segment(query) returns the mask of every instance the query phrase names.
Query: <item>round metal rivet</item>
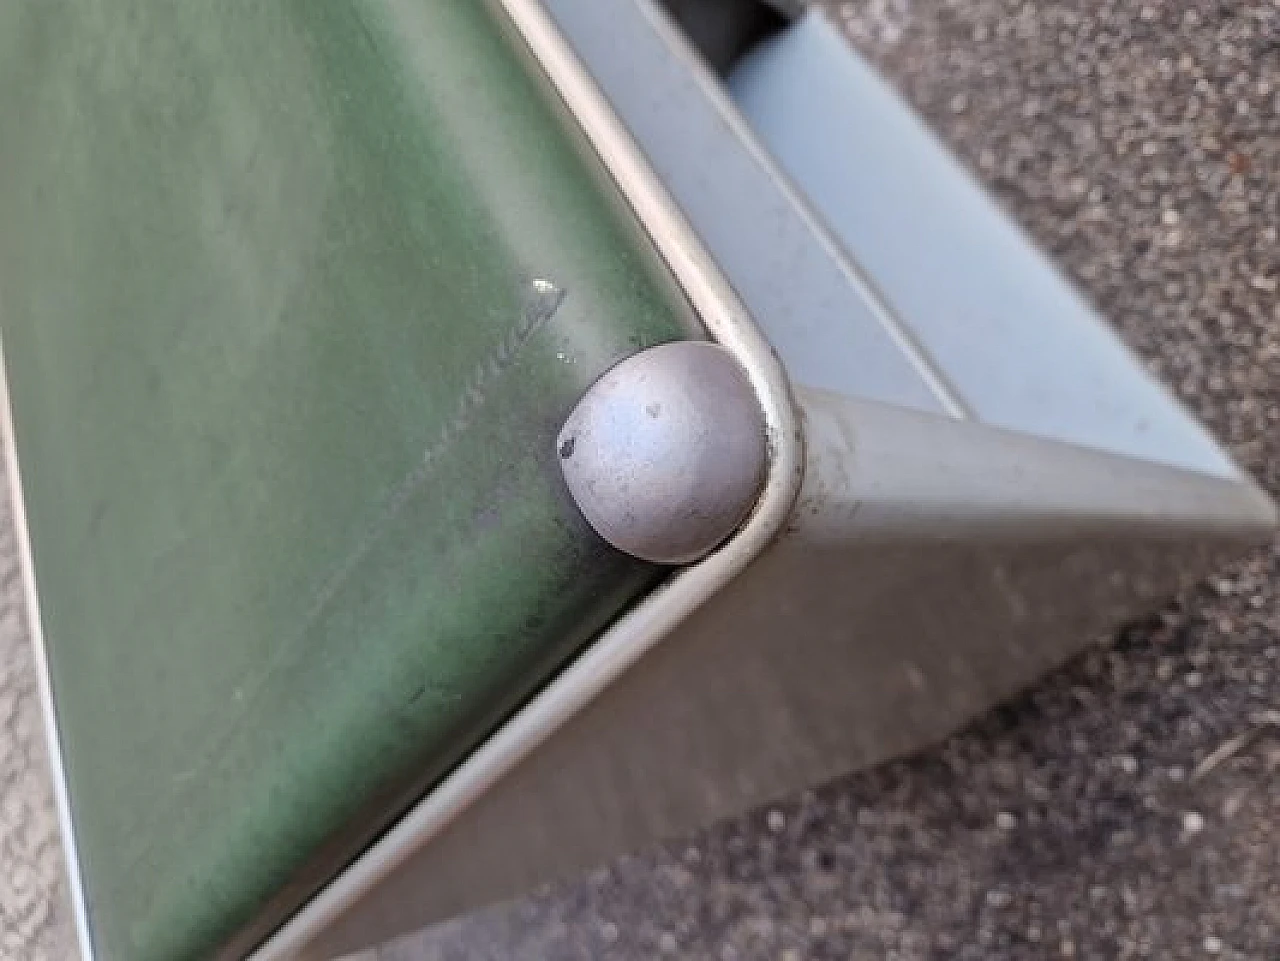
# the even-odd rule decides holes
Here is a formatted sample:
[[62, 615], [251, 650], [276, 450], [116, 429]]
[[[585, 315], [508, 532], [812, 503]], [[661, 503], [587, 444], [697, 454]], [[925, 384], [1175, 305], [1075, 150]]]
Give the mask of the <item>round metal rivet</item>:
[[703, 342], [677, 342], [647, 349], [617, 364], [589, 389], [569, 417], [557, 439], [557, 452], [568, 488], [591, 526], [614, 547], [640, 558], [663, 564], [687, 563], [700, 558], [726, 539], [743, 521], [760, 495], [767, 464], [766, 426], [762, 412], [747, 374], [723, 347]]

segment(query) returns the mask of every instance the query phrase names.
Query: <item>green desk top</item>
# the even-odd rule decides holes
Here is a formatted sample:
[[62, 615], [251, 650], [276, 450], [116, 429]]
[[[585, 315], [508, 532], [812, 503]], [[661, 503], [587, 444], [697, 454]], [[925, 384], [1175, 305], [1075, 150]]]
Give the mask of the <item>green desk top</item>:
[[591, 532], [568, 498], [555, 463], [554, 434], [581, 392], [614, 361], [649, 344], [697, 334], [686, 307], [570, 125], [491, 12], [475, 0], [281, 0], [270, 2], [20, 0], [0, 6], [0, 309], [44, 622], [95, 944], [106, 961], [176, 961], [249, 945], [294, 908], [660, 572], [613, 552]]

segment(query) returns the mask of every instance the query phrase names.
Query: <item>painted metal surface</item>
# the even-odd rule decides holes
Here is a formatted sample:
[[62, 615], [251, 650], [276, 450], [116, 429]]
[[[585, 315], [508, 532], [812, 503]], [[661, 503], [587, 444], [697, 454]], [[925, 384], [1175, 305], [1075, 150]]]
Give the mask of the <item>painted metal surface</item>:
[[[1014, 430], [1227, 477], [1236, 469], [1211, 438], [1141, 367], [1117, 336], [959, 164], [917, 117], [821, 14], [813, 12], [748, 56], [728, 80], [735, 102], [784, 171], [817, 209], [851, 259], [868, 273], [876, 289], [977, 420]], [[829, 385], [801, 376], [800, 381], [819, 388]]]
[[[498, 0], [567, 104], [650, 235], [713, 338], [733, 355], [749, 377], [765, 420], [769, 454], [764, 490], [742, 528], [723, 546], [699, 562], [681, 570], [626, 612], [402, 819], [253, 954], [254, 961], [335, 957], [355, 947], [372, 944], [421, 913], [412, 907], [419, 894], [401, 884], [406, 866], [418, 863], [431, 844], [525, 761], [671, 636], [678, 626], [743, 574], [784, 528], [799, 492], [804, 471], [803, 442], [787, 379], [774, 351], [637, 146], [538, 0]], [[424, 893], [419, 906], [430, 912], [432, 902]], [[440, 864], [442, 872], [457, 866]]]
[[[822, 367], [820, 353], [806, 348], [795, 300], [770, 299], [763, 283], [752, 290], [799, 365], [830, 378], [841, 392], [803, 391], [809, 447], [805, 468], [797, 421], [780, 366], [719, 268], [536, 0], [501, 0], [500, 4], [549, 76], [708, 329], [742, 364], [764, 414], [771, 457], [763, 496], [738, 535], [628, 610], [261, 947], [257, 958], [329, 957], [421, 923], [514, 893], [526, 886], [934, 739], [1078, 648], [1084, 641], [1275, 526], [1273, 506], [1233, 472], [1211, 477], [957, 421], [963, 409], [933, 364], [797, 198], [784, 190], [783, 223], [800, 223], [808, 239], [794, 251], [819, 251], [860, 313], [823, 316], [871, 318], [871, 356], [886, 358], [890, 374], [841, 346]], [[645, 279], [654, 340], [689, 323], [652, 266], [624, 241], [626, 222], [562, 183], [546, 193], [509, 194], [491, 216], [531, 217], [549, 200], [577, 197], [566, 245], [592, 263], [577, 241], [617, 254]], [[420, 81], [430, 70], [428, 22], [448, 7], [382, 0], [362, 6], [357, 33]], [[584, 340], [601, 336], [601, 316], [566, 314], [577, 286], [540, 270], [525, 275], [523, 315], [559, 301], [523, 350], [543, 360], [592, 357], [593, 376], [608, 366], [598, 341], [571, 354], [555, 325], [569, 321]], [[541, 481], [555, 459], [555, 420], [491, 430], [469, 423], [465, 440], [506, 466], [525, 440]], [[331, 674], [367, 666], [366, 621], [307, 638]], [[368, 594], [415, 549], [439, 502], [395, 513], [394, 551], [368, 575]], [[606, 176], [549, 134], [534, 147], [560, 157], [572, 183]], [[551, 408], [517, 386], [494, 401], [525, 414]], [[546, 235], [508, 238], [522, 263], [548, 255]], [[392, 662], [376, 681], [395, 707], [405, 661]], [[868, 381], [915, 411], [857, 399], [864, 373]], [[619, 558], [596, 544], [581, 557], [588, 578]], [[384, 151], [404, 161], [406, 128], [386, 124]], [[737, 137], [733, 109], [716, 93], [709, 116]], [[478, 624], [501, 607], [497, 587], [474, 598]], [[561, 497], [552, 514], [582, 536], [586, 527]], [[276, 905], [284, 912], [320, 880], [324, 868]], [[429, 596], [418, 610], [425, 631], [440, 628], [424, 616], [450, 606]], [[239, 953], [267, 929], [250, 925], [225, 953]], [[342, 462], [362, 451], [339, 445], [315, 454]], [[767, 174], [771, 167], [748, 135], [742, 149]], [[418, 293], [424, 281], [407, 270], [391, 279]], [[459, 463], [456, 486], [487, 488]], [[467, 557], [475, 538], [432, 559]], [[453, 529], [460, 540], [473, 530], [474, 514]], [[502, 167], [503, 159], [480, 150], [469, 156]], [[602, 231], [580, 238], [578, 217]], [[0, 192], [0, 213], [21, 203]], [[344, 335], [348, 358], [366, 356]], [[305, 717], [329, 724], [324, 710], [307, 710]], [[456, 386], [464, 399], [477, 393], [465, 380]], [[492, 130], [489, 146], [513, 132]]]
[[723, 88], [652, 0], [546, 0], [546, 7], [614, 107], [645, 156], [758, 323], [783, 358], [794, 381], [828, 389], [847, 391], [888, 403], [962, 417], [965, 408], [904, 327], [806, 203], [787, 183], [744, 122]]
[[650, 348], [619, 363], [589, 389], [562, 427], [556, 445], [567, 486], [587, 520], [608, 543], [622, 551], [655, 563], [682, 564], [697, 560], [724, 541], [740, 525], [758, 499], [767, 464], [766, 424], [747, 374], [728, 351], [714, 344], [683, 341]]
[[[824, 392], [799, 391], [808, 448], [804, 486], [783, 534], [756, 561], [577, 711], [548, 730], [542, 723], [566, 687], [590, 683], [576, 672], [600, 668], [621, 638], [611, 630], [495, 738], [536, 735], [537, 745], [445, 813], [432, 796], [411, 815], [414, 843], [380, 845], [357, 868], [380, 883], [362, 888], [303, 957], [327, 958], [508, 897], [663, 838], [677, 838], [711, 821], [932, 743], [1222, 561], [1267, 538], [1276, 525], [1275, 507], [1251, 484], [1156, 465]], [[492, 761], [488, 744], [446, 786], [446, 804]]]
[[[1215, 449], [1198, 470], [1070, 444], [948, 416], [946, 407], [924, 411], [867, 400], [862, 394], [861, 357], [836, 353], [847, 374], [838, 391], [800, 389], [807, 452], [803, 489], [779, 536], [751, 563], [691, 608], [681, 588], [740, 544], [736, 541], [657, 592], [614, 626], [265, 948], [260, 958], [329, 957], [524, 891], [531, 886], [845, 772], [925, 746], [1226, 558], [1267, 538], [1276, 525], [1276, 508]], [[649, 156], [683, 163], [663, 142], [687, 136], [688, 101], [670, 100], [670, 128], [621, 75], [649, 76], [600, 32], [575, 33], [577, 23], [604, 25], [602, 6], [550, 0], [548, 4], [587, 58], [629, 123], [638, 109], [637, 136]], [[802, 337], [779, 349], [794, 371], [820, 371]], [[1142, 395], [1152, 414], [1175, 422], [1184, 416], [1159, 390]], [[686, 212], [705, 239], [717, 227], [694, 202]], [[1111, 373], [1146, 384], [1122, 350]], [[720, 135], [735, 134], [732, 110], [717, 100]], [[769, 331], [793, 335], [798, 327], [775, 309]], [[662, 37], [666, 28], [645, 0], [633, 0]], [[631, 0], [610, 8], [624, 17]]]
[[566, 414], [600, 373], [640, 347], [700, 333], [688, 305], [572, 123], [486, 9], [468, 0], [429, 3], [374, 0], [359, 4], [17, 3], [0, 11], [0, 127], [23, 134], [0, 140], [0, 313], [58, 726], [93, 938], [103, 958], [172, 959], [242, 953], [298, 905], [661, 572], [612, 550], [591, 531], [564, 490], [553, 442]]

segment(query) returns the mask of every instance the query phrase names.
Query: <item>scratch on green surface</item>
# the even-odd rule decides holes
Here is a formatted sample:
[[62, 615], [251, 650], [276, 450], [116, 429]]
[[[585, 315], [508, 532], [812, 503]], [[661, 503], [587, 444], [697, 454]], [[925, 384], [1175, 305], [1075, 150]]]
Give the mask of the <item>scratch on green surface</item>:
[[[187, 789], [180, 786], [194, 781], [205, 767], [215, 762], [249, 715], [245, 708], [255, 703], [295, 646], [303, 641], [412, 498], [425, 485], [438, 459], [466, 429], [486, 400], [487, 391], [494, 382], [510, 370], [531, 338], [555, 316], [567, 293], [548, 280], [536, 279], [530, 282], [520, 320], [475, 367], [451, 416], [443, 423], [437, 440], [424, 451], [420, 463], [397, 485], [374, 520], [357, 540], [353, 549], [324, 582], [303, 617], [301, 627], [278, 646], [253, 682], [251, 690], [236, 689], [237, 710], [217, 741], [190, 768], [175, 774], [170, 784], [180, 787], [167, 793], [164, 804], [180, 802]], [[142, 835], [143, 841], [128, 856], [129, 867], [136, 867], [150, 848], [151, 835]]]

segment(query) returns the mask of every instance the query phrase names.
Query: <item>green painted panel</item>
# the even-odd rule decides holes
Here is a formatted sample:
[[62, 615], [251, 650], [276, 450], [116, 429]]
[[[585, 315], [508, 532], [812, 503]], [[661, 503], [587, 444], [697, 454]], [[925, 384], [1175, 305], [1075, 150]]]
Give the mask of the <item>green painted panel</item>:
[[600, 543], [569, 502], [554, 461], [553, 435], [582, 390], [613, 362], [647, 344], [697, 335], [687, 308], [585, 147], [493, 15], [474, 0], [302, 0], [265, 3], [129, 0], [20, 0], [0, 6], [0, 309], [43, 611], [95, 941], [104, 959], [174, 961], [249, 942], [283, 917], [658, 574]]

